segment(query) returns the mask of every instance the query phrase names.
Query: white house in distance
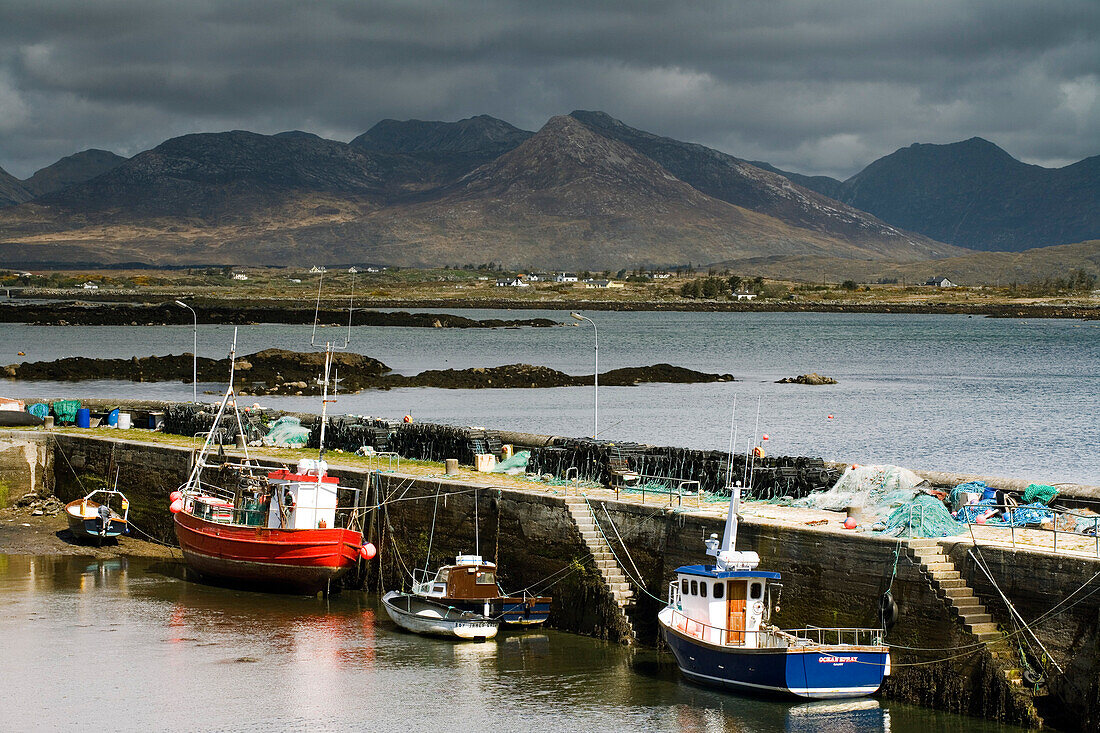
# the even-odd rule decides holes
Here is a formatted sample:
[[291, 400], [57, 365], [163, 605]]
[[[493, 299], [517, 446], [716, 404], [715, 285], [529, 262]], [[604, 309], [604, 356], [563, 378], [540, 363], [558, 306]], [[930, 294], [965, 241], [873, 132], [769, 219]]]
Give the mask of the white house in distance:
[[82, 284], [82, 288], [86, 290], [98, 290], [99, 286], [92, 282], [86, 282]]
[[247, 275], [243, 273], [237, 273], [232, 276], [232, 279], [239, 281], [245, 281], [249, 279]]
[[529, 284], [520, 277], [510, 278], [498, 279], [495, 284], [496, 287], [529, 287]]
[[733, 293], [733, 295], [738, 301], [745, 300], [749, 301], [753, 300], [757, 297], [756, 293], [744, 291], [738, 291]]
[[585, 288], [593, 289], [594, 288], [602, 289], [619, 288], [624, 288], [623, 284], [615, 281], [607, 280], [599, 280], [591, 279], [584, 281]]
[[575, 273], [561, 272], [554, 276], [554, 282], [561, 283], [578, 283], [578, 277]]
[[956, 287], [956, 284], [945, 277], [932, 277], [924, 284], [927, 286], [946, 288]]

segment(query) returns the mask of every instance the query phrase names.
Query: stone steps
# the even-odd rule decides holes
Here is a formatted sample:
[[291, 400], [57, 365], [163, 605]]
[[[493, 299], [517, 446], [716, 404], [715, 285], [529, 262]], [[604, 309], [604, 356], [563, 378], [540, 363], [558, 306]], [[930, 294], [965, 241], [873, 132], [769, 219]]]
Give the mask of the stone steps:
[[930, 585], [958, 617], [966, 630], [973, 635], [981, 642], [992, 642], [1003, 638], [991, 615], [951, 561], [941, 550], [938, 541], [931, 539], [914, 539], [908, 541], [909, 553], [929, 579]]
[[631, 583], [619, 565], [591, 511], [587, 502], [583, 497], [565, 497], [565, 504], [585, 545], [590, 551], [596, 567], [610, 596], [618, 608], [632, 640], [634, 635], [633, 626], [625, 609], [635, 606], [635, 596]]

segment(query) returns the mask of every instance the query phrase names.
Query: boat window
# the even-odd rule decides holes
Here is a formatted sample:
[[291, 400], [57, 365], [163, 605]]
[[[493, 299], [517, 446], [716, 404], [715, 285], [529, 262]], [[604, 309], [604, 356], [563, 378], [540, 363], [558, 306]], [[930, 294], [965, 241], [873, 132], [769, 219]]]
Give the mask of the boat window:
[[698, 586], [697, 581], [693, 580], [691, 582], [691, 595], [698, 595]]
[[495, 585], [495, 573], [491, 571], [481, 571], [476, 574], [476, 584], [480, 584]]
[[440, 583], [445, 583], [448, 581], [449, 573], [449, 569], [445, 568], [438, 570], [435, 582]]
[[763, 587], [761, 583], [752, 583], [750, 586], [750, 598], [753, 600], [758, 600], [762, 598], [762, 591]]
[[714, 584], [713, 595], [714, 599], [719, 599], [723, 598], [724, 592], [724, 584], [721, 582], [717, 582]]
[[681, 593], [685, 595], [689, 593], [689, 582], [687, 578], [681, 580]]
[[699, 587], [701, 597], [706, 598], [707, 596], [707, 591], [708, 583], [704, 581], [700, 583], [700, 589]]

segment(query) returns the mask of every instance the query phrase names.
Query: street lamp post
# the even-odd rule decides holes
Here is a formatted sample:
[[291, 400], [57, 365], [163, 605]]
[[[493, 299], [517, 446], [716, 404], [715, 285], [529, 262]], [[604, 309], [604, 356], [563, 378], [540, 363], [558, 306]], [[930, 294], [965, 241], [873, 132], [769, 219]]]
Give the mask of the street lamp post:
[[191, 311], [193, 318], [193, 403], [197, 404], [197, 315], [193, 308], [179, 300], [175, 300], [176, 304]]
[[596, 324], [592, 319], [576, 313], [570, 313], [571, 317], [579, 321], [587, 321], [593, 326], [594, 332], [594, 355], [595, 359], [594, 372], [593, 415], [593, 439], [596, 439], [598, 435], [598, 330]]

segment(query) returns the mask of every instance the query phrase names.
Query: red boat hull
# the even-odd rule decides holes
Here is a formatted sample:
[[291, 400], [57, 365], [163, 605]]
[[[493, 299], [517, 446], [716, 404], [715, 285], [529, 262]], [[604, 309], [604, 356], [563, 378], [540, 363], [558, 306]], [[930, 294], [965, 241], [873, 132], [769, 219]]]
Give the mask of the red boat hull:
[[325, 589], [327, 585], [357, 563], [361, 544], [360, 533], [340, 528], [316, 529], [285, 529], [231, 525], [207, 521], [185, 512], [179, 512], [174, 515], [175, 532], [188, 567], [202, 575], [254, 585], [312, 593]]

